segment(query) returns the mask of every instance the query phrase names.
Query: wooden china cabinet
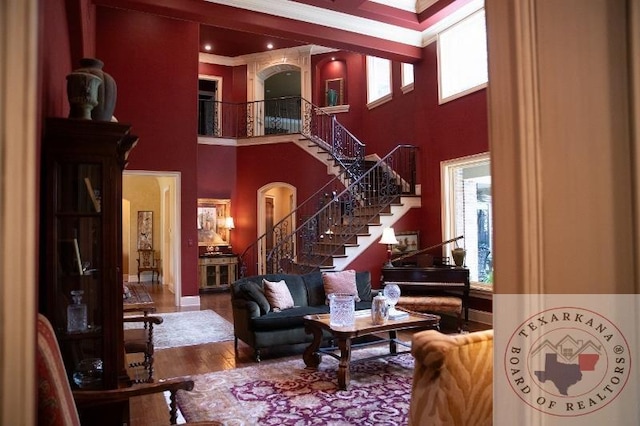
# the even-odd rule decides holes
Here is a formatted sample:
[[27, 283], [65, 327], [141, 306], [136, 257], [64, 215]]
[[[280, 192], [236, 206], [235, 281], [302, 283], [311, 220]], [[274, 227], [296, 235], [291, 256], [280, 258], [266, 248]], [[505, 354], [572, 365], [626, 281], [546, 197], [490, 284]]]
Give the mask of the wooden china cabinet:
[[[126, 164], [128, 154], [137, 142], [137, 137], [130, 134], [130, 125], [103, 121], [50, 118], [46, 120], [42, 149], [41, 176], [41, 235], [39, 301], [41, 311], [51, 322], [56, 332], [72, 389], [114, 389], [125, 386], [128, 380], [125, 365], [123, 342], [122, 221], [122, 172]], [[115, 406], [103, 407], [97, 410], [79, 408], [85, 419], [98, 418], [103, 425], [109, 416], [114, 416], [114, 425], [121, 418], [128, 418], [128, 404], [120, 403]], [[102, 364], [102, 373], [81, 366]]]

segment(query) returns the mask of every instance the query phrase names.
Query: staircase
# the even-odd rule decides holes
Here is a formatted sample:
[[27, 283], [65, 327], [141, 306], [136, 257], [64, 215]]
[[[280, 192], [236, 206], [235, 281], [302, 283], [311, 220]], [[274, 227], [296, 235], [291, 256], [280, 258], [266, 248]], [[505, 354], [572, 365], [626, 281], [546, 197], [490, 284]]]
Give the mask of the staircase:
[[[420, 197], [415, 195], [416, 175], [416, 147], [409, 145], [399, 145], [381, 160], [374, 156], [364, 159], [365, 146], [332, 117], [302, 98], [287, 98], [289, 102], [296, 102], [302, 114], [297, 125], [292, 125], [296, 119], [291, 117], [272, 117], [280, 110], [295, 110], [295, 108], [265, 108], [272, 115], [261, 118], [264, 123], [287, 123], [287, 127], [296, 129], [303, 137], [297, 144], [309, 153], [327, 163], [328, 171], [336, 176], [274, 226], [271, 232], [272, 247], [267, 247], [267, 233], [261, 236], [240, 255], [241, 276], [282, 272], [301, 273], [327, 269], [342, 270], [369, 246], [378, 240], [384, 227], [389, 227], [411, 208], [420, 207]], [[254, 123], [260, 119], [248, 120]]]

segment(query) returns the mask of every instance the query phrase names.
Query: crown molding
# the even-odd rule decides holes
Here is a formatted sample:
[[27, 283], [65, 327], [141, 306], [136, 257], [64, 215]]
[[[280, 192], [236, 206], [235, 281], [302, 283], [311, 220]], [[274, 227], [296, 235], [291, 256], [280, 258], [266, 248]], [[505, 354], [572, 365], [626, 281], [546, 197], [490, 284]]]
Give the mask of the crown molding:
[[275, 16], [346, 31], [413, 46], [421, 47], [421, 32], [369, 19], [338, 12], [288, 0], [203, 0], [210, 3], [234, 7]]
[[229, 57], [205, 53], [199, 53], [199, 62], [204, 63], [226, 66], [239, 66], [257, 62], [271, 62], [274, 58], [293, 57], [304, 55], [314, 55], [336, 51], [336, 49], [313, 45], [304, 45], [283, 49], [279, 49], [234, 57]]

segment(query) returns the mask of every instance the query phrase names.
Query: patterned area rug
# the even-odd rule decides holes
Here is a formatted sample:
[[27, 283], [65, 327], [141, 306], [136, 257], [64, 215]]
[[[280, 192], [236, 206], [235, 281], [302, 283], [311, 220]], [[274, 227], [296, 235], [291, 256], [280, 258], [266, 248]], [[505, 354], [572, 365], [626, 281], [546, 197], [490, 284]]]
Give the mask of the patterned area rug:
[[[194, 390], [189, 392], [179, 391], [177, 398], [179, 408], [187, 421], [217, 421], [224, 425], [407, 425], [413, 370], [413, 358], [409, 353], [398, 356], [352, 362], [349, 390], [343, 391], [337, 389], [337, 360], [325, 355], [318, 370], [306, 368], [300, 356], [271, 361], [264, 361], [258, 365], [225, 371], [193, 376], [195, 384]], [[354, 350], [352, 359], [360, 359], [382, 353], [388, 353], [388, 345], [380, 347]]]
[[[154, 314], [163, 318], [163, 323], [159, 325], [154, 326], [154, 345], [156, 350], [176, 347], [187, 346], [232, 340], [234, 337], [234, 332], [233, 325], [212, 310], [203, 310], [201, 311], [190, 311], [171, 313]], [[134, 323], [125, 323], [125, 328], [137, 328], [142, 327], [142, 323], [138, 324]]]

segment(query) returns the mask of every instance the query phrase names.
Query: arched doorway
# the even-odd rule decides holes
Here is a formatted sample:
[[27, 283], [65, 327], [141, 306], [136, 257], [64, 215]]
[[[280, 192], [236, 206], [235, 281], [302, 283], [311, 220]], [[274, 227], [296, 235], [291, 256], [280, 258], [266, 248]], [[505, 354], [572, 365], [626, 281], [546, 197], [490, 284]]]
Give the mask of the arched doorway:
[[[262, 253], [258, 260], [258, 265], [259, 271], [264, 271], [265, 259], [266, 254], [276, 243], [273, 233], [273, 226], [289, 215], [295, 208], [297, 204], [297, 189], [292, 185], [282, 182], [272, 182], [258, 189], [257, 194], [258, 217], [257, 236], [258, 238], [266, 233], [266, 238], [262, 241], [259, 253]], [[284, 225], [289, 227], [289, 231], [292, 231], [295, 223], [295, 216]]]

